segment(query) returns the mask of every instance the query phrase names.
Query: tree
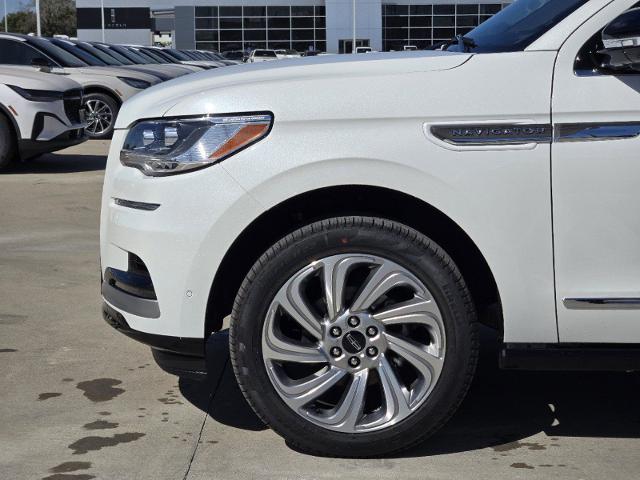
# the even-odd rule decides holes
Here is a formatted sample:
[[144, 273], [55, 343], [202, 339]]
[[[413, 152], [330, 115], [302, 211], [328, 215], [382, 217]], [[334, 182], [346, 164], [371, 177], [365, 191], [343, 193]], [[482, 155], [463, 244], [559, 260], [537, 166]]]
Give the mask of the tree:
[[43, 36], [52, 36], [56, 34], [62, 34], [70, 36], [76, 36], [76, 9], [74, 0], [40, 0], [41, 16], [41, 27]]
[[[41, 18], [41, 28], [43, 36], [52, 36], [56, 34], [62, 34], [70, 36], [76, 36], [76, 12], [74, 0], [40, 0]], [[20, 33], [36, 33], [36, 17], [35, 13], [32, 9], [32, 4], [27, 5], [23, 4], [20, 10], [7, 15], [8, 26], [9, 32]], [[4, 27], [4, 17], [0, 22], [0, 28]]]
[[[36, 31], [36, 17], [34, 12], [22, 10], [8, 14], [7, 17], [8, 28], [9, 32], [22, 33], [30, 33]], [[1, 25], [4, 26], [4, 19], [3, 17]]]

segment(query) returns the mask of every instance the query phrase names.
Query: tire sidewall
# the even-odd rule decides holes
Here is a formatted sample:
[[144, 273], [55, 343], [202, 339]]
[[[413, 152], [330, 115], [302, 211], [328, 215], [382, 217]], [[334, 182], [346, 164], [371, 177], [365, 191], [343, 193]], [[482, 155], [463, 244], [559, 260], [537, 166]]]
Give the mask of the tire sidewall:
[[[456, 278], [446, 269], [447, 262], [452, 262], [440, 248], [417, 232], [401, 225], [404, 236], [383, 227], [373, 219], [364, 219], [363, 224], [336, 224], [333, 228], [321, 229], [313, 226], [293, 240], [279, 242], [266, 255], [272, 258], [262, 259], [253, 270], [255, 274], [240, 304], [235, 305], [232, 317], [232, 340], [235, 344], [234, 366], [238, 380], [245, 390], [253, 407], [261, 416], [265, 416], [273, 429], [304, 449], [306, 439], [311, 438], [331, 455], [369, 456], [411, 444], [437, 428], [448, 418], [450, 410], [458, 405], [462, 386], [456, 373], [467, 371], [473, 349], [467, 305], [456, 283]], [[343, 253], [371, 254], [390, 260], [406, 268], [423, 282], [432, 294], [441, 312], [445, 331], [445, 361], [438, 382], [427, 398], [413, 414], [394, 425], [378, 431], [352, 434], [328, 430], [305, 420], [286, 405], [271, 384], [262, 356], [262, 332], [270, 303], [284, 283], [302, 268], [317, 259]], [[348, 443], [350, 452], [342, 451]]]
[[3, 113], [0, 113], [0, 171], [10, 165], [14, 159], [16, 152], [16, 141], [10, 121]]

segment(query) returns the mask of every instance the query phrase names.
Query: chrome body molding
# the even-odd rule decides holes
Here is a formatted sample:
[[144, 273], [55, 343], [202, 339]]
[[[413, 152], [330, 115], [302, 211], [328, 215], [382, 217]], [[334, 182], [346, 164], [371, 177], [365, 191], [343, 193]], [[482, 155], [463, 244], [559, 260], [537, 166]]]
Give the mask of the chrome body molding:
[[585, 123], [557, 124], [553, 126], [549, 124], [522, 124], [462, 125], [435, 125], [430, 128], [432, 135], [442, 141], [455, 146], [484, 146], [536, 144], [556, 142], [576, 142], [632, 139], [640, 136], [640, 122], [613, 122], [611, 123]]
[[518, 145], [536, 143], [551, 143], [553, 136], [553, 127], [549, 124], [482, 124], [470, 125], [435, 125], [431, 127], [431, 133], [438, 139], [450, 144], [458, 146], [483, 146], [506, 145]]
[[564, 298], [563, 301], [564, 306], [569, 309], [640, 309], [640, 297], [636, 298], [632, 297], [612, 297], [610, 298]]
[[555, 130], [554, 141], [559, 142], [603, 141], [608, 140], [618, 140], [634, 138], [640, 136], [640, 122], [615, 122], [613, 123], [590, 123], [560, 124], [556, 125]]

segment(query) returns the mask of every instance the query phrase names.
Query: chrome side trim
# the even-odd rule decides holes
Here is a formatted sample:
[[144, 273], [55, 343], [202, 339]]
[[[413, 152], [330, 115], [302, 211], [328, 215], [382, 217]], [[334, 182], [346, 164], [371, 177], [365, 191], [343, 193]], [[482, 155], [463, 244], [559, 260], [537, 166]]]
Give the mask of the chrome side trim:
[[443, 125], [431, 126], [431, 133], [440, 140], [456, 146], [481, 146], [504, 145], [519, 145], [537, 143], [551, 143], [553, 136], [553, 127], [549, 124], [480, 124], [476, 125]]
[[621, 297], [617, 298], [564, 298], [563, 301], [564, 306], [569, 309], [640, 309], [640, 298], [626, 297]]
[[562, 142], [595, 141], [618, 140], [635, 138], [640, 136], [640, 122], [635, 122], [621, 123], [589, 123], [559, 124], [555, 126], [554, 142]]
[[132, 201], [119, 198], [114, 198], [114, 203], [119, 206], [135, 209], [147, 211], [153, 211], [159, 208], [160, 204]]

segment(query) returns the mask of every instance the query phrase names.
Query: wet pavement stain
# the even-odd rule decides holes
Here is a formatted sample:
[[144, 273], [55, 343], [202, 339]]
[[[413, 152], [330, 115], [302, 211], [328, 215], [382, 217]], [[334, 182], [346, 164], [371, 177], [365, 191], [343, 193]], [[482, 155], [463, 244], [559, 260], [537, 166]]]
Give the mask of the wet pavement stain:
[[90, 430], [113, 429], [118, 427], [119, 423], [104, 421], [106, 420], [98, 420], [84, 425], [83, 424], [83, 428]]
[[42, 478], [42, 480], [91, 480], [96, 478], [95, 476], [87, 474], [70, 474], [58, 473], [60, 474], [55, 474]]
[[107, 447], [111, 447], [123, 443], [127, 443], [135, 441], [146, 435], [144, 433], [132, 432], [127, 432], [129, 433], [117, 434], [111, 437], [100, 437], [96, 436], [84, 437], [69, 445], [68, 448], [72, 449], [74, 455], [85, 454], [91, 451], [96, 451]]
[[71, 378], [64, 378], [63, 377], [62, 382], [71, 382], [75, 379]]
[[43, 393], [40, 393], [38, 397], [38, 401], [41, 401], [46, 400], [52, 398], [59, 397], [63, 394], [62, 393], [56, 392], [47, 392]]
[[125, 390], [121, 388], [114, 388], [123, 383], [119, 380], [110, 378], [101, 378], [93, 380], [81, 382], [76, 385], [76, 387], [84, 392], [84, 396], [93, 402], [101, 402], [108, 401], [125, 392]]
[[65, 462], [57, 466], [51, 468], [48, 472], [55, 473], [66, 473], [75, 471], [80, 470], [85, 470], [91, 468], [91, 462], [77, 462], [71, 461], [73, 462]]
[[11, 314], [4, 314], [0, 313], [0, 325], [13, 325], [22, 323], [29, 317], [25, 315]]
[[493, 450], [497, 452], [505, 452], [521, 448], [526, 448], [530, 450], [546, 450], [546, 446], [538, 443], [530, 442], [522, 442], [516, 441], [493, 447]]
[[158, 398], [158, 401], [162, 403], [167, 405], [178, 404], [184, 404], [180, 401], [179, 401], [175, 398], [171, 398], [161, 397], [163, 398]]
[[17, 349], [7, 348], [2, 348], [1, 350], [0, 348], [0, 353], [13, 353], [18, 351]]
[[532, 466], [525, 463], [519, 462], [509, 465], [513, 468], [522, 469], [533, 469], [536, 468]]

